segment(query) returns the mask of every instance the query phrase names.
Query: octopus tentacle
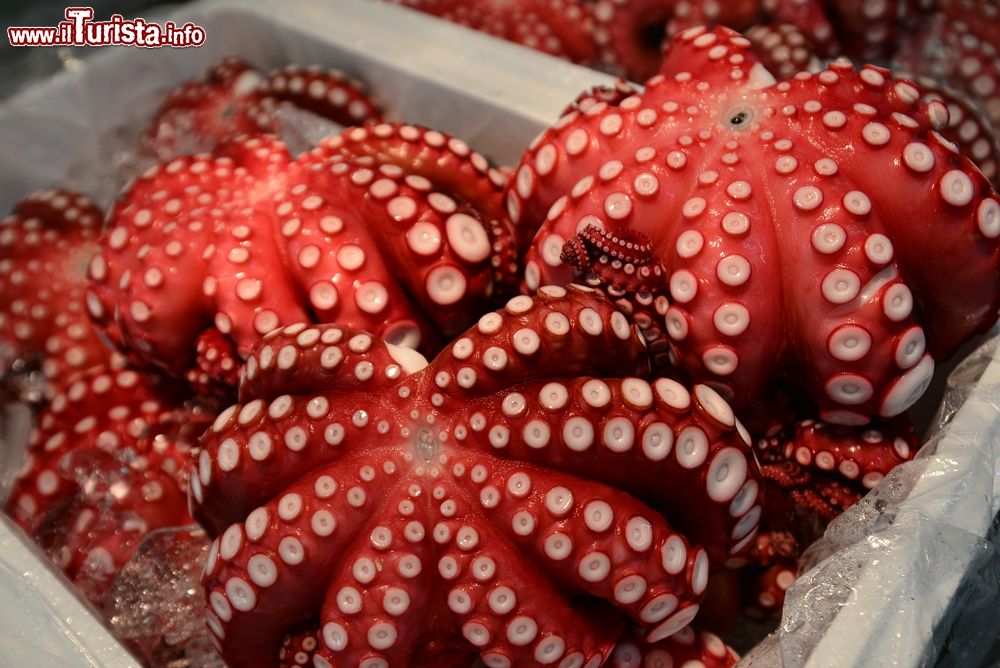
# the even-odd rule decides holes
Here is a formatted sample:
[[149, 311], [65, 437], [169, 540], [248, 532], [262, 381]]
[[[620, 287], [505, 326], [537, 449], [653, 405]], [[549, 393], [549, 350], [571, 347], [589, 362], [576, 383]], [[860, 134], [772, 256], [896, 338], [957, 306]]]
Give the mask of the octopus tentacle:
[[590, 34], [591, 4], [574, 0], [517, 0], [513, 2], [492, 0], [485, 2], [467, 3], [450, 0], [390, 0], [394, 3], [420, 11], [553, 55], [571, 59], [576, 62], [586, 62], [593, 59], [595, 47]]
[[[372, 509], [379, 505], [377, 500], [395, 485], [397, 479], [388, 475], [359, 480], [358, 471], [383, 464], [382, 457], [368, 456], [355, 470], [327, 469], [308, 476], [287, 487], [285, 493], [272, 499], [247, 515], [245, 521], [232, 524], [213, 543], [206, 564], [204, 582], [208, 603], [209, 628], [221, 642], [222, 650], [231, 666], [261, 665], [262, 657], [277, 657], [285, 630], [315, 617], [324, 597], [325, 584], [332, 578], [339, 559], [371, 521]], [[280, 625], [266, 623], [275, 619], [280, 620]]]
[[782, 558], [769, 565], [750, 580], [746, 596], [748, 613], [755, 616], [780, 615], [787, 591], [796, 579], [797, 563], [795, 559]]
[[[748, 446], [728, 405], [710, 387], [696, 386], [693, 396], [677, 382], [661, 378], [651, 385], [636, 377], [616, 381], [593, 378], [556, 378], [525, 383], [475, 402], [465, 416], [456, 420], [454, 430], [466, 435], [462, 444], [511, 460], [528, 462], [610, 482], [659, 508], [696, 542], [705, 546], [714, 561], [722, 563], [741, 550], [756, 525], [761, 509], [755, 504], [756, 488], [745, 453]], [[695, 522], [674, 510], [693, 506], [702, 507]]]
[[746, 32], [746, 36], [760, 55], [762, 64], [778, 78], [789, 78], [801, 71], [817, 71], [821, 69], [819, 60], [816, 55], [814, 46], [797, 26], [786, 23], [762, 24], [752, 27]]
[[771, 453], [766, 460], [781, 458], [794, 461], [804, 467], [841, 476], [844, 482], [858, 484], [865, 490], [873, 488], [896, 466], [913, 458], [920, 446], [920, 440], [910, 420], [904, 416], [862, 429], [826, 424], [820, 421], [804, 420], [795, 425], [794, 433], [785, 439], [779, 436], [759, 442], [759, 446], [766, 449], [769, 443]]
[[[485, 481], [460, 478], [458, 482], [478, 503], [492, 523], [480, 525], [466, 518], [478, 532], [500, 533], [536, 562], [545, 564], [550, 578], [570, 589], [603, 599], [646, 627], [651, 634], [671, 635], [678, 627], [662, 622], [670, 616], [672, 620], [693, 617], [697, 610], [684, 610], [699, 603], [707, 583], [709, 563], [705, 550], [692, 545], [668, 525], [662, 516], [628, 495], [601, 484], [513, 462], [494, 461], [487, 469]], [[457, 503], [459, 514], [466, 504]]]
[[843, 52], [850, 57], [867, 61], [880, 60], [890, 56], [898, 44], [900, 35], [905, 33], [912, 25], [916, 16], [915, 3], [910, 0], [891, 0], [873, 5], [867, 4], [859, 0], [834, 0], [826, 3], [828, 16], [835, 25], [843, 43]]
[[240, 365], [240, 358], [231, 341], [215, 328], [210, 328], [198, 337], [195, 346], [196, 352], [195, 365], [185, 376], [192, 387], [201, 394], [215, 394], [222, 391], [217, 384], [220, 379], [224, 387], [231, 387], [237, 384]]
[[[38, 527], [51, 507], [81, 486], [70, 463], [73, 457], [82, 462], [87, 457], [112, 461], [119, 460], [125, 466], [151, 448], [155, 433], [167, 435], [181, 412], [182, 395], [172, 383], [158, 376], [129, 369], [115, 368], [99, 365], [70, 378], [40, 416], [38, 426], [32, 435], [28, 456], [8, 501], [9, 512], [16, 522], [30, 531]], [[175, 459], [169, 471], [176, 473], [186, 454], [186, 444], [177, 441], [178, 452], [167, 450]]]
[[[381, 659], [391, 665], [403, 665], [423, 638], [420, 625], [398, 623], [401, 616], [425, 618], [433, 612], [436, 575], [433, 566], [435, 559], [435, 545], [431, 538], [430, 516], [425, 505], [421, 503], [410, 506], [397, 506], [389, 516], [375, 516], [359, 531], [352, 544], [346, 548], [331, 575], [333, 581], [347, 584], [329, 589], [321, 612], [321, 630], [323, 641], [319, 654], [333, 665], [357, 665], [366, 659]], [[388, 502], [396, 499], [393, 493]]]
[[424, 368], [428, 363], [417, 351], [398, 347], [362, 330], [328, 324], [312, 326], [305, 323], [296, 323], [266, 334], [247, 357], [239, 388], [241, 400], [246, 403], [253, 399], [270, 401], [287, 392], [304, 393], [335, 390], [350, 391], [361, 389], [372, 391], [383, 390], [396, 384], [399, 379]]
[[19, 368], [40, 368], [49, 385], [45, 390], [51, 394], [72, 374], [109, 361], [111, 353], [101, 342], [88, 319], [85, 306], [86, 266], [99, 247], [96, 243], [104, 213], [86, 197], [67, 190], [47, 189], [28, 194], [0, 224], [0, 341], [5, 349], [2, 354], [3, 374]]
[[327, 139], [307, 155], [306, 160], [327, 160], [337, 156], [343, 159], [365, 157], [373, 158], [381, 164], [391, 164], [407, 170], [410, 174], [428, 179], [454, 199], [466, 202], [483, 212], [486, 218], [502, 221], [499, 196], [506, 180], [502, 173], [491, 167], [486, 159], [460, 139], [442, 132], [418, 126], [396, 123], [378, 123], [349, 129], [339, 135]]
[[279, 668], [295, 668], [314, 665], [314, 658], [320, 642], [320, 635], [315, 626], [306, 624], [303, 629], [296, 632], [287, 634], [283, 641], [279, 656]]
[[[841, 160], [840, 172], [850, 179], [864, 197], [857, 196], [857, 202], [845, 196], [842, 205], [846, 212], [864, 218], [868, 201], [881, 217], [887, 235], [892, 239], [892, 254], [909, 284], [923, 296], [919, 301], [927, 317], [929, 349], [939, 356], [949, 355], [958, 343], [980, 328], [958, 314], [982, 313], [984, 304], [998, 299], [981, 279], [984, 268], [996, 267], [996, 261], [981, 243], [990, 238], [981, 224], [993, 193], [986, 179], [933, 130], [925, 137], [915, 136], [913, 122], [936, 130], [945, 127], [948, 114], [941, 103], [911, 104], [908, 117], [897, 111], [848, 116], [845, 124], [811, 135], [813, 143], [829, 152], [846, 136], [860, 136], [866, 145], [866, 161]], [[831, 69], [839, 78], [832, 87], [846, 92], [862, 84], [868, 92], [883, 91], [896, 101], [909, 84], [905, 81], [891, 82], [886, 77], [886, 71], [868, 67], [858, 74], [845, 65], [832, 64]], [[948, 224], [912, 226], [909, 220], [928, 217]], [[934, 258], [934, 271], [921, 271], [930, 256]], [[977, 240], [971, 254], [975, 261], [969, 262], [969, 236]], [[893, 203], [892, 213], [879, 209], [879, 202]], [[901, 183], [910, 196], [901, 199], [896, 196]], [[949, 290], [941, 289], [941, 276], [948, 276]], [[887, 178], [872, 179], [873, 170]], [[817, 116], [811, 122], [816, 125], [824, 122]]]
[[461, 397], [483, 396], [515, 383], [541, 378], [583, 374], [608, 375], [627, 373], [643, 374], [648, 367], [642, 342], [623, 316], [607, 302], [591, 299], [590, 288], [572, 285], [567, 288], [553, 287], [540, 289], [535, 297], [521, 296], [510, 299], [504, 310], [484, 315], [476, 326], [454, 341], [428, 368], [443, 396]]
[[[535, 567], [525, 556], [517, 555], [497, 561], [490, 554], [497, 555], [496, 551], [485, 548], [466, 552], [456, 551], [441, 558], [437, 564], [448, 574], [448, 608], [460, 624], [464, 638], [481, 649], [485, 665], [543, 665], [577, 657], [593, 661], [595, 656], [601, 659], [609, 653], [621, 628], [621, 623], [605, 611], [603, 617], [595, 614], [595, 605], [566, 601], [555, 584]], [[504, 539], [493, 529], [482, 534], [483, 542], [489, 545], [504, 544]]]
[[972, 99], [957, 90], [941, 85], [926, 77], [919, 77], [918, 81], [926, 92], [923, 99], [929, 103], [935, 100], [947, 105], [949, 113], [948, 126], [940, 131], [942, 136], [957, 147], [962, 154], [971, 158], [985, 177], [990, 180], [995, 189], [1000, 183], [1000, 134], [995, 130], [998, 120], [994, 120]]
[[825, 57], [830, 57], [840, 52], [839, 40], [829, 15], [828, 6], [843, 0], [834, 0], [834, 2], [804, 2], [800, 0], [777, 0], [769, 10], [770, 14], [770, 23], [791, 25], [815, 46], [816, 52]]
[[[423, 194], [430, 206], [443, 216], [476, 210], [490, 248], [488, 260], [498, 292], [510, 292], [516, 283], [517, 263], [516, 231], [502, 206], [502, 194], [507, 178], [500, 170], [493, 168], [485, 158], [461, 140], [448, 134], [412, 125], [381, 123], [350, 129], [321, 143], [319, 147], [303, 157], [307, 165], [314, 160], [344, 160], [352, 158], [371, 158], [384, 165], [394, 165], [405, 170], [407, 185]], [[482, 262], [483, 232], [468, 224], [463, 227], [452, 225], [455, 231], [440, 237], [453, 244], [459, 256], [470, 262]], [[416, 214], [398, 206], [389, 211], [398, 224], [412, 220]], [[411, 245], [419, 244], [417, 238], [407, 238]], [[392, 201], [400, 204], [405, 197]], [[475, 234], [469, 237], [470, 228]]]
[[345, 438], [357, 439], [355, 422], [368, 414], [337, 400], [338, 394], [327, 394], [310, 398], [282, 395], [267, 403], [259, 399], [226, 409], [203, 439], [198, 459], [197, 476], [192, 479], [192, 496], [201, 509], [198, 519], [209, 531], [216, 531], [248, 512], [262, 499], [276, 493], [299, 478], [303, 467], [315, 467], [352, 459], [352, 455], [340, 446]]
[[707, 631], [699, 631], [689, 627], [667, 639], [657, 642], [647, 642], [632, 630], [627, 631], [615, 648], [608, 665], [612, 668], [630, 668], [649, 665], [686, 666], [696, 666], [700, 664], [706, 668], [730, 668], [739, 662], [739, 655], [716, 635]]
[[639, 88], [622, 78], [618, 78], [612, 86], [595, 86], [579, 94], [575, 100], [565, 108], [560, 116], [564, 117], [574, 112], [584, 113], [592, 107], [600, 103], [614, 106], [626, 99], [641, 92]]
[[280, 130], [276, 123], [275, 107], [284, 104], [288, 104], [344, 126], [351, 126], [380, 120], [382, 112], [370, 97], [361, 83], [348, 77], [338, 70], [323, 70], [317, 66], [303, 68], [296, 65], [290, 65], [270, 73], [261, 83], [246, 112], [256, 123], [258, 129], [264, 132], [276, 132]]
[[[385, 244], [385, 237], [401, 233], [391, 216], [395, 200], [385, 202], [387, 197], [399, 190], [386, 176], [390, 168], [364, 164], [335, 163], [326, 173], [316, 169], [309, 187], [276, 199], [274, 211], [282, 237], [283, 250], [295, 281], [308, 296], [308, 309], [320, 322], [340, 322], [383, 334], [394, 343], [426, 349], [437, 345], [437, 336], [429, 319], [418, 311], [403, 286], [410, 287], [413, 294], [424, 293], [424, 285], [406, 280], [406, 270], [425, 258], [407, 249]], [[440, 262], [442, 252], [439, 247], [432, 251], [428, 262]], [[416, 211], [416, 200], [403, 194], [399, 199]], [[455, 267], [456, 279], [465, 288], [466, 274]], [[475, 282], [475, 271], [470, 271], [471, 287], [482, 285]], [[456, 297], [469, 299], [469, 295], [462, 289]], [[386, 249], [385, 254], [374, 249]]]
[[[134, 352], [141, 355], [154, 349], [165, 352], [168, 359], [181, 360], [172, 371], [179, 375], [188, 368], [188, 341], [194, 340], [213, 324], [214, 313], [201, 281], [202, 253], [212, 236], [213, 228], [223, 223], [207, 206], [222, 198], [228, 199], [228, 192], [214, 193], [214, 180], [219, 174], [232, 175], [234, 166], [231, 159], [187, 158], [176, 159], [168, 169], [156, 167], [137, 179], [132, 186], [129, 198], [118, 203], [110, 215], [111, 229], [104, 239], [105, 248], [91, 263], [88, 309], [95, 322], [117, 346], [124, 348], [126, 337], [135, 337], [145, 343]], [[193, 219], [187, 227], [189, 234], [182, 238], [174, 238], [176, 226], [153, 214], [154, 194], [160, 190], [180, 194], [179, 208], [183, 206], [183, 199], [190, 198], [188, 206], [196, 216], [203, 211], [208, 218], [196, 226]], [[120, 256], [127, 251], [137, 252], [144, 247], [149, 248], [140, 267], [126, 267]], [[162, 291], [171, 295], [153, 314], [149, 308], [150, 297]], [[164, 272], [161, 268], [168, 258], [176, 271]], [[123, 282], [128, 288], [124, 299], [116, 293]], [[171, 327], [154, 326], [161, 320]], [[194, 196], [182, 196], [185, 189]]]
[[749, 557], [754, 567], [747, 582], [750, 592], [749, 610], [757, 615], [770, 614], [780, 609], [786, 591], [796, 577], [796, 561], [802, 546], [810, 544], [820, 536], [827, 524], [854, 504], [896, 466], [914, 457], [921, 443], [911, 422], [904, 416], [863, 428], [832, 425], [810, 419], [798, 422], [786, 430], [761, 439], [755, 445], [761, 465], [767, 501], [761, 532], [754, 542]]
[[[619, 3], [608, 0], [599, 0], [595, 5], [594, 11], [595, 27], [594, 32], [602, 67], [616, 74], [626, 76], [637, 81], [642, 81], [655, 74], [662, 55], [662, 43], [667, 39], [668, 28], [678, 18], [676, 13], [683, 13], [680, 3], [657, 0], [643, 0], [639, 2]], [[742, 0], [738, 4], [743, 5], [748, 4]]]
[[231, 57], [217, 62], [198, 79], [186, 82], [170, 93], [143, 134], [142, 143], [160, 159], [167, 160], [180, 156], [215, 150], [220, 144], [237, 135], [258, 132], [279, 132], [283, 130], [278, 108], [284, 106], [311, 113], [343, 126], [379, 120], [382, 112], [359, 83], [334, 70], [324, 71], [317, 67], [302, 68], [293, 65], [266, 75], [239, 58]]
[[661, 261], [652, 254], [652, 245], [642, 233], [626, 232], [621, 239], [614, 234], [595, 227], [590, 227], [566, 241], [560, 256], [561, 261], [574, 268], [574, 273], [580, 276], [579, 280], [613, 298], [617, 307], [636, 325], [646, 344], [654, 373], [670, 367], [669, 344], [660, 323], [670, 303], [666, 294], [665, 271]]
[[200, 415], [182, 405], [183, 395], [177, 386], [153, 374], [98, 365], [69, 378], [39, 417], [25, 461], [6, 506], [7, 513], [33, 537], [92, 602], [100, 604], [119, 569], [126, 563], [145, 536], [156, 529], [190, 523], [185, 503], [187, 462], [193, 432], [204, 426]]
[[[379, 266], [379, 258], [370, 256], [362, 270], [374, 274], [391, 273], [399, 286], [389, 285], [389, 302], [399, 302], [408, 295], [432, 322], [438, 323], [446, 336], [454, 334], [456, 327], [464, 328], [463, 315], [471, 311], [484, 295], [490, 296], [497, 286], [493, 281], [499, 278], [499, 257], [494, 250], [495, 245], [504, 246], [503, 236], [510, 236], [498, 221], [486, 219], [484, 211], [431, 189], [430, 180], [413, 178], [420, 170], [406, 172], [391, 163], [373, 167], [370, 158], [357, 158], [335, 163], [327, 172], [316, 171], [320, 192], [329, 193], [345, 204], [336, 211], [346, 233], [337, 236], [341, 243], [350, 243], [357, 247], [378, 246], [385, 256], [385, 266]], [[335, 253], [349, 253], [351, 248], [339, 248], [328, 239], [321, 246], [330, 248], [331, 252], [308, 270], [300, 280], [306, 285], [332, 275], [335, 294], [346, 291], [334, 273], [330, 272]], [[375, 330], [366, 324], [365, 313], [380, 314], [380, 302], [357, 300], [358, 314], [350, 313], [354, 305], [342, 304], [338, 310], [351, 321]], [[308, 220], [304, 220], [302, 229], [289, 244], [289, 253], [308, 253], [309, 233]], [[411, 326], [409, 332], [398, 325], [388, 334], [398, 343], [429, 329], [421, 322], [421, 327]], [[360, 276], [350, 280], [365, 280]]]
[[201, 78], [186, 82], [170, 92], [143, 134], [141, 143], [161, 159], [171, 159], [182, 155], [211, 150], [229, 135], [254, 131], [254, 121], [243, 112], [243, 107], [264, 79], [255, 68], [238, 58], [230, 57], [221, 60], [211, 66]]

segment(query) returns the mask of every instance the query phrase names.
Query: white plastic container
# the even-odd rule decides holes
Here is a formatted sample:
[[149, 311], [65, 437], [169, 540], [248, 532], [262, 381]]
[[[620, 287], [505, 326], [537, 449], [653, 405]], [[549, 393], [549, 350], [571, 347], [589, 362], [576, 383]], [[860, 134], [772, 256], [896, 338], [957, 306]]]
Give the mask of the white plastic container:
[[[554, 121], [568, 102], [589, 86], [612, 83], [612, 78], [397, 7], [361, 0], [314, 3], [303, 0], [206, 0], [178, 8], [165, 18], [204, 26], [208, 39], [203, 48], [179, 50], [112, 47], [18, 95], [0, 107], [0, 210], [5, 211], [31, 189], [58, 184], [74, 185], [106, 201], [113, 193], [103, 161], [132, 138], [114, 136], [113, 130], [151, 112], [158, 98], [177, 83], [196, 76], [220, 56], [236, 54], [265, 69], [293, 63], [336, 67], [367, 83], [392, 118], [426, 125], [456, 134], [501, 164], [514, 164], [531, 139]], [[981, 352], [983, 374], [936, 441], [936, 452], [883, 483], [893, 520], [888, 526], [863, 516], [853, 537], [798, 582], [789, 594], [804, 604], [786, 612], [781, 641], [754, 652], [754, 665], [897, 666], [918, 666], [927, 646], [947, 623], [946, 611], [968, 567], [979, 563], [986, 534], [998, 509], [1000, 438], [1000, 360]], [[0, 665], [121, 667], [136, 665], [19, 530], [0, 522]], [[810, 598], [827, 590], [839, 602], [818, 615], [803, 614], [817, 607]], [[0, 462], [15, 463], [20, 455], [7, 444]], [[846, 575], [842, 564], [861, 564]]]

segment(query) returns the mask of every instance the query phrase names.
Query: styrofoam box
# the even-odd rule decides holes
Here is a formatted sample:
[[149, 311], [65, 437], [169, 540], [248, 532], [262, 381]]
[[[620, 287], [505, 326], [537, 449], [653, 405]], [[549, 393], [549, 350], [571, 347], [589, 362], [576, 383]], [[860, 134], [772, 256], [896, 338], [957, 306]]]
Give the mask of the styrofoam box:
[[[66, 183], [87, 185], [87, 176], [103, 166], [92, 164], [111, 131], [150, 109], [151, 101], [182, 81], [198, 75], [217, 58], [236, 53], [264, 70], [290, 63], [333, 66], [367, 83], [392, 119], [418, 123], [453, 133], [501, 164], [514, 164], [533, 137], [555, 120], [567, 103], [589, 86], [612, 83], [612, 78], [396, 7], [360, 0], [314, 3], [303, 0], [203, 0], [150, 20], [191, 21], [204, 27], [209, 38], [203, 48], [178, 50], [113, 47], [87, 58], [80, 67], [64, 71], [18, 95], [0, 107], [0, 210], [5, 211], [31, 189]], [[986, 358], [984, 373], [937, 442], [936, 453], [924, 460], [904, 501], [899, 504], [891, 533], [878, 540], [861, 540], [850, 548], [864, 566], [851, 582], [851, 593], [803, 654], [778, 646], [755, 657], [760, 663], [810, 666], [919, 665], [966, 571], [974, 562], [975, 554], [941, 538], [950, 530], [973, 541], [982, 541], [997, 510], [1000, 359]], [[5, 520], [0, 525], [0, 665], [122, 667], [136, 664], [22, 532]], [[931, 573], [934, 582], [919, 586], [919, 601], [906, 610], [897, 604]], [[20, 456], [7, 442], [1, 460], [9, 473]], [[792, 637], [797, 625], [787, 615], [782, 628]], [[820, 573], [835, 555], [806, 575]], [[8, 416], [7, 433], [13, 423], [24, 414]]]

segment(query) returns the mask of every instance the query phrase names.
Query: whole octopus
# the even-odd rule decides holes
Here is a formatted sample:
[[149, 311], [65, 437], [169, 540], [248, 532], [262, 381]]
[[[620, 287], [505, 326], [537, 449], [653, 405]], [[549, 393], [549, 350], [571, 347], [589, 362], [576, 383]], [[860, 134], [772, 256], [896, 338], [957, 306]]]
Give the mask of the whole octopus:
[[[497, 168], [459, 139], [432, 129], [386, 121], [363, 85], [336, 71], [291, 67], [268, 74], [230, 58], [170, 94], [139, 142], [160, 161], [129, 184], [108, 216], [75, 192], [48, 189], [24, 199], [0, 229], [0, 334], [8, 351], [8, 390], [31, 368], [44, 376], [38, 428], [8, 510], [99, 605], [111, 577], [150, 530], [198, 520], [213, 539], [204, 572], [209, 636], [230, 666], [510, 666], [734, 665], [737, 655], [695, 617], [716, 584], [742, 566], [751, 613], [774, 614], [795, 577], [797, 555], [835, 517], [920, 448], [906, 411], [925, 391], [937, 363], [995, 322], [1000, 304], [1000, 199], [988, 181], [996, 176], [995, 35], [980, 29], [997, 7], [963, 1], [862, 3], [789, 0], [725, 3], [540, 0], [467, 5], [406, 0], [408, 4], [552, 53], [647, 81], [583, 93], [511, 170]], [[280, 138], [288, 109], [351, 127], [296, 156]], [[895, 78], [886, 68], [820, 61], [839, 52], [890, 60], [916, 79]], [[942, 40], [958, 59], [926, 59], [927, 48]], [[901, 32], [912, 27], [920, 36], [899, 50]], [[662, 58], [662, 35], [676, 35]]]
[[276, 656], [285, 631], [311, 621], [322, 633], [317, 665], [468, 665], [477, 653], [487, 666], [603, 664], [613, 649], [624, 617], [651, 643], [674, 634], [693, 620], [708, 583], [709, 564], [745, 552], [760, 519], [759, 486], [747, 436], [726, 402], [705, 385], [690, 393], [674, 381], [607, 376], [643, 369], [645, 352], [640, 337], [612, 305], [581, 287], [543, 288], [534, 298], [515, 296], [501, 312], [487, 314], [429, 364], [416, 354], [359, 331], [332, 326], [295, 325], [265, 336], [244, 365], [239, 404], [223, 411], [204, 440], [191, 480], [195, 516], [216, 538], [205, 569], [209, 625], [230, 665], [259, 665], [260, 656]]
[[539, 230], [526, 246], [524, 286], [581, 280], [607, 289], [643, 328], [652, 349], [669, 348], [669, 359], [694, 379], [708, 383], [744, 408], [782, 376], [810, 395], [826, 421], [856, 425], [902, 413], [921, 396], [932, 376], [935, 356], [945, 358], [962, 342], [993, 325], [1000, 302], [1000, 286], [982, 277], [996, 274], [1000, 257], [1000, 203], [986, 178], [936, 131], [947, 124], [948, 111], [941, 102], [923, 103], [918, 86], [870, 65], [857, 71], [844, 62], [779, 83], [758, 61], [748, 41], [731, 30], [696, 28], [684, 32], [668, 50], [661, 74], [647, 81], [644, 93], [570, 112], [533, 142], [507, 187], [508, 212], [520, 230]]

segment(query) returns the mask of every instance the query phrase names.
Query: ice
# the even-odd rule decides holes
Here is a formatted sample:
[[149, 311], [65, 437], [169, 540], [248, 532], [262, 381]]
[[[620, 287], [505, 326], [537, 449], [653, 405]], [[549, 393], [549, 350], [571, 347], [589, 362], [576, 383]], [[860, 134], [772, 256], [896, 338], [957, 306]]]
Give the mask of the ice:
[[339, 134], [344, 128], [340, 125], [322, 117], [300, 109], [286, 103], [275, 106], [274, 115], [277, 122], [278, 135], [287, 145], [292, 155], [298, 155], [316, 146], [323, 137]]
[[85, 194], [107, 212], [126, 184], [158, 161], [151, 151], [142, 148], [138, 140], [168, 91], [164, 89], [132, 106], [117, 125], [88, 137], [83, 143], [84, 157], [70, 165], [63, 183], [65, 187]]
[[204, 595], [200, 579], [209, 544], [207, 536], [197, 526], [157, 530], [150, 533], [116, 577], [107, 598], [105, 613], [110, 628], [146, 665], [157, 668], [225, 668], [212, 646], [203, 619]]
[[[129, 108], [128, 112], [120, 123], [99, 133], [87, 137], [83, 144], [84, 157], [70, 165], [62, 184], [66, 187], [86, 194], [105, 210], [109, 209], [129, 181], [161, 161], [154, 153], [140, 142], [141, 136], [170, 89], [156, 91]], [[278, 137], [285, 141], [294, 156], [315, 147], [323, 137], [339, 133], [344, 127], [286, 103], [276, 105], [274, 112]], [[180, 132], [180, 137], [173, 146], [176, 155], [190, 155], [209, 151], [212, 147], [195, 132]]]

